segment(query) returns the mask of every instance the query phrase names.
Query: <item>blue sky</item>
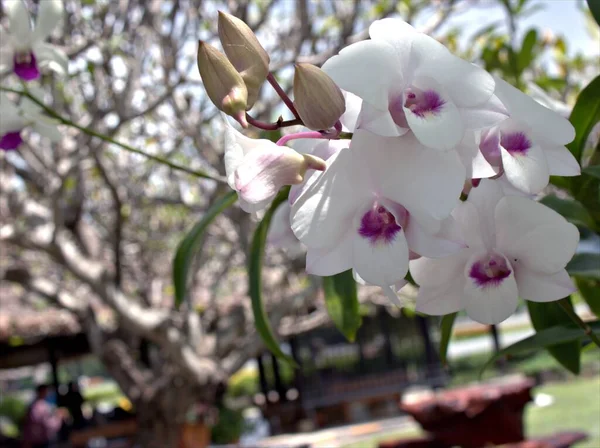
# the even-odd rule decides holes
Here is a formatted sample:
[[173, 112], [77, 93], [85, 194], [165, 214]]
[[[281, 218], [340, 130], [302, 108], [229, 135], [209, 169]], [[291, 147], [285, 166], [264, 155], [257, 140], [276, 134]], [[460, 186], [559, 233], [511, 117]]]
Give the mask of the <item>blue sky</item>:
[[[600, 55], [600, 44], [598, 36], [593, 37], [589, 32], [584, 14], [581, 10], [582, 0], [531, 0], [530, 5], [540, 5], [541, 9], [519, 22], [519, 30], [521, 35], [533, 26], [542, 31], [549, 31], [556, 35], [563, 35], [566, 39], [568, 46], [568, 51], [570, 55], [581, 52], [588, 56]], [[500, 20], [505, 24], [506, 16], [503, 9], [496, 0], [483, 0], [480, 7], [470, 7], [464, 12], [450, 20], [440, 32], [451, 27], [459, 26], [467, 31], [465, 37], [473, 34], [487, 25]], [[427, 20], [424, 16], [421, 20]]]

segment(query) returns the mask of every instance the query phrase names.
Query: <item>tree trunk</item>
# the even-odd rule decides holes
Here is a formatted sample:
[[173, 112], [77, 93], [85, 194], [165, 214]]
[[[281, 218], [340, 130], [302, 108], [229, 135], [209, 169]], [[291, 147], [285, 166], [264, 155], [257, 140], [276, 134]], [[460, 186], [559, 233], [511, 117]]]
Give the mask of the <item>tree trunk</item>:
[[145, 391], [135, 405], [138, 427], [138, 435], [136, 440], [141, 448], [180, 448], [182, 432], [188, 411], [199, 402], [200, 397], [208, 395], [196, 387], [177, 375], [173, 380], [163, 387], [157, 390]]

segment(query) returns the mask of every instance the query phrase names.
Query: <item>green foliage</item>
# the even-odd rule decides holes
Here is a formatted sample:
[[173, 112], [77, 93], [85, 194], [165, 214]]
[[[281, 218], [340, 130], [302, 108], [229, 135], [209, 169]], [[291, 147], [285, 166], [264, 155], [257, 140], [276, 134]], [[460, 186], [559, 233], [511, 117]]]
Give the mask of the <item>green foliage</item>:
[[568, 263], [566, 268], [570, 275], [586, 278], [600, 280], [600, 254], [596, 253], [581, 253], [575, 255], [572, 260]]
[[598, 25], [600, 25], [600, 1], [596, 0], [587, 0], [587, 3], [591, 13], [595, 20]]
[[185, 300], [188, 275], [198, 249], [204, 238], [206, 230], [210, 224], [216, 217], [237, 200], [237, 195], [235, 191], [230, 191], [212, 205], [197, 224], [191, 230], [181, 242], [177, 250], [173, 263], [173, 282], [175, 290], [175, 304], [177, 307]]
[[600, 120], [600, 75], [590, 82], [588, 86], [583, 89], [579, 95], [570, 117], [571, 122], [575, 128], [576, 132], [575, 140], [567, 146], [578, 161], [581, 161], [585, 146], [589, 136], [593, 128]]
[[[522, 353], [543, 349], [547, 347], [574, 341], [580, 341], [586, 337], [582, 329], [572, 324], [563, 326], [555, 326], [539, 331], [534, 335], [524, 339], [501, 350], [490, 358], [483, 366], [480, 373], [481, 374], [499, 358], [507, 356], [513, 356]], [[588, 324], [594, 333], [600, 331], [600, 321], [596, 321]]]
[[454, 322], [458, 313], [452, 313], [442, 317], [440, 332], [441, 330], [440, 345], [440, 359], [443, 365], [447, 365], [447, 351], [451, 337]]
[[[556, 303], [542, 303], [527, 301], [527, 305], [529, 313], [534, 329], [538, 332], [555, 326], [568, 326], [571, 322], [569, 317]], [[574, 340], [565, 343], [547, 346], [546, 348], [551, 355], [562, 365], [574, 374], [579, 374], [580, 370], [581, 353], [579, 340]], [[572, 303], [568, 301], [569, 306], [572, 308]]]
[[20, 426], [21, 423], [26, 414], [28, 405], [24, 400], [15, 396], [5, 395], [0, 399], [0, 416], [5, 417], [12, 421], [15, 425]]
[[576, 225], [582, 225], [591, 229], [595, 228], [595, 222], [587, 210], [579, 201], [572, 199], [562, 199], [553, 194], [551, 194], [539, 200], [540, 202], [556, 211], [566, 218], [567, 220]]
[[219, 409], [218, 420], [216, 424], [211, 429], [211, 442], [214, 444], [230, 444], [238, 442], [241, 435], [245, 429], [245, 424], [243, 415], [241, 410], [236, 410], [222, 405]]
[[252, 303], [252, 309], [257, 330], [267, 348], [275, 355], [280, 358], [295, 366], [296, 364], [292, 358], [283, 353], [274, 335], [264, 307], [262, 296], [262, 267], [268, 230], [273, 216], [278, 206], [287, 199], [289, 192], [289, 186], [280, 191], [265, 214], [262, 220], [256, 229], [252, 240], [249, 258], [248, 272], [249, 278], [249, 293]]
[[323, 288], [325, 296], [326, 307], [329, 315], [336, 326], [345, 337], [350, 341], [354, 341], [357, 330], [360, 328], [362, 320], [359, 310], [359, 306], [356, 283], [352, 274], [352, 269], [339, 274], [327, 277], [323, 277]]

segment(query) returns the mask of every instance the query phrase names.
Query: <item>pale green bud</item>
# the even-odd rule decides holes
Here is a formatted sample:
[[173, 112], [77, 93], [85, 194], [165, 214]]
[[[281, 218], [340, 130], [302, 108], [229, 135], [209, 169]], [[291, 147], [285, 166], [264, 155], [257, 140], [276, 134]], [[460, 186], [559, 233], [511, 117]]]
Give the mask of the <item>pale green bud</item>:
[[295, 64], [295, 71], [293, 88], [294, 94], [294, 104], [300, 116], [306, 127], [315, 130], [325, 130], [331, 128], [338, 120], [345, 111], [345, 99], [340, 89], [328, 75], [319, 68], [310, 64]]
[[199, 71], [202, 78], [205, 89], [209, 97], [215, 106], [227, 114], [233, 117], [244, 127], [248, 126], [245, 116], [245, 112], [247, 108], [247, 99], [248, 95], [246, 86], [241, 76], [225, 55], [224, 55], [213, 46], [203, 41], [199, 41], [198, 55], [197, 59]]
[[246, 85], [248, 92], [248, 99], [247, 105], [250, 109], [258, 97], [259, 91], [269, 72], [269, 65], [270, 59], [266, 51], [261, 45], [252, 30], [241, 20], [231, 15], [219, 11], [218, 26], [219, 37], [225, 52], [228, 58], [241, 75]]

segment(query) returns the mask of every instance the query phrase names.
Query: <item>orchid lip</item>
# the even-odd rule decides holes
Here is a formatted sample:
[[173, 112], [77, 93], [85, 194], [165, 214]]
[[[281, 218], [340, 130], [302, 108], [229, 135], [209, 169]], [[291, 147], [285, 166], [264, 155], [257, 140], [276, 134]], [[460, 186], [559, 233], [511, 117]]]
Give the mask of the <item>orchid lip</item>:
[[21, 130], [17, 131], [9, 132], [5, 134], [0, 136], [0, 149], [5, 150], [14, 150], [18, 148], [21, 144], [23, 140], [20, 134]]
[[422, 91], [420, 89], [410, 88], [406, 92], [404, 106], [420, 118], [425, 118], [429, 115], [436, 115], [441, 111], [446, 102], [436, 91], [430, 89]]
[[40, 74], [37, 64], [35, 56], [32, 51], [27, 52], [15, 53], [13, 62], [14, 64], [14, 73], [20, 78], [26, 81], [34, 80], [39, 78]]
[[360, 225], [358, 231], [359, 235], [367, 239], [373, 244], [385, 243], [386, 244], [391, 242], [402, 228], [397, 222], [396, 218], [385, 206], [375, 203], [372, 208], [367, 211], [362, 217], [360, 221]]
[[526, 154], [529, 149], [531, 148], [532, 144], [526, 135], [522, 132], [513, 132], [509, 133], [502, 133], [500, 141], [501, 146], [505, 149], [512, 154]]
[[505, 257], [496, 253], [492, 253], [484, 256], [479, 259], [472, 264], [468, 272], [468, 276], [472, 279], [477, 286], [482, 288], [495, 287], [502, 283], [503, 280], [510, 276], [512, 272], [511, 266]]

